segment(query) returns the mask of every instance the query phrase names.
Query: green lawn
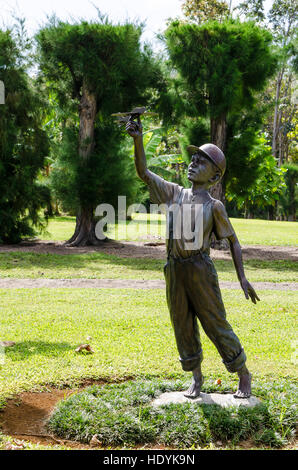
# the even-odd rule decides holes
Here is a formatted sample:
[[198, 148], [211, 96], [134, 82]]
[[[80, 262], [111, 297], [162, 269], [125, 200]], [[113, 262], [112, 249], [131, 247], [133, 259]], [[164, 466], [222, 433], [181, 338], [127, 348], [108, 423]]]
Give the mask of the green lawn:
[[[102, 253], [88, 253], [64, 255], [13, 252], [9, 253], [0, 253], [0, 278], [53, 278], [57, 279], [74, 278], [85, 278], [98, 279], [102, 278], [115, 279], [163, 279], [163, 267], [166, 260], [131, 258], [123, 258]], [[297, 263], [290, 261], [279, 260], [275, 261], [247, 260], [245, 264], [246, 276], [253, 282], [263, 281], [272, 282], [293, 282], [297, 281], [298, 269]], [[214, 263], [221, 281], [238, 281], [232, 260], [218, 260]]]
[[[105, 378], [110, 380], [131, 376], [185, 377], [180, 368], [173, 334], [167, 309], [164, 292], [145, 290], [84, 289], [66, 290], [31, 289], [9, 290], [0, 289], [0, 336], [2, 340], [14, 340], [17, 344], [0, 356], [0, 396], [2, 400], [15, 393], [49, 383], [60, 384], [88, 377]], [[239, 297], [239, 291], [224, 291], [223, 295], [230, 322], [245, 347], [248, 358], [248, 366], [256, 377], [268, 376], [271, 380], [295, 377], [295, 326], [296, 314], [294, 306], [298, 296], [296, 292], [260, 291], [261, 301], [257, 306]], [[214, 346], [202, 332], [202, 340], [204, 351], [204, 370], [206, 374], [226, 380], [228, 375]], [[88, 336], [95, 353], [90, 355], [77, 354], [74, 350], [79, 344], [84, 343]]]
[[[242, 245], [258, 245], [290, 246], [297, 245], [298, 238], [297, 233], [297, 223], [293, 222], [288, 222], [272, 221], [253, 219], [239, 219], [231, 218], [231, 221]], [[155, 236], [165, 237], [165, 220], [163, 216], [153, 214], [148, 217], [146, 214], [136, 214], [133, 219], [133, 222], [127, 223], [120, 223], [115, 227], [113, 226], [109, 227], [108, 235], [112, 238], [116, 238], [126, 240], [143, 240], [151, 236]], [[47, 230], [49, 234], [40, 234], [40, 238], [46, 240], [56, 240], [61, 241], [69, 239], [74, 232], [75, 222], [75, 217], [55, 217], [50, 219]]]

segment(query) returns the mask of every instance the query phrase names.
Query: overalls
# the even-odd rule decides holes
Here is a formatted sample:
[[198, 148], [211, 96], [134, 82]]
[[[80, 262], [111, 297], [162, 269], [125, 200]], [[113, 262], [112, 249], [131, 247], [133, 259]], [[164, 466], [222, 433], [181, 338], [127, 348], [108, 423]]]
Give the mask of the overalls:
[[[207, 253], [201, 250], [193, 255], [185, 258], [172, 256], [171, 251], [173, 240], [173, 221], [170, 216], [169, 223], [168, 260], [164, 268], [167, 301], [181, 363], [183, 370], [191, 371], [200, 366], [203, 356], [197, 319], [199, 320], [206, 334], [214, 344], [222, 358], [224, 364], [229, 372], [236, 372], [244, 366], [246, 360], [246, 356], [238, 338], [227, 321], [226, 314], [218, 282], [218, 277], [212, 261]], [[178, 204], [182, 203], [179, 198]]]

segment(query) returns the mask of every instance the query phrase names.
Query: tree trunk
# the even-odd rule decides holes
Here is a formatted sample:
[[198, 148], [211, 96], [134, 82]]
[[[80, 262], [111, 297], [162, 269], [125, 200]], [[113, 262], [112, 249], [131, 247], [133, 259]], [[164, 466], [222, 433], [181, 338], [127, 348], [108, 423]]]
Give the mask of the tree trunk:
[[76, 226], [75, 231], [72, 237], [67, 241], [67, 246], [77, 246], [98, 245], [102, 243], [102, 240], [98, 240], [95, 234], [95, 227], [96, 223], [94, 219], [94, 213], [93, 208], [84, 208], [84, 210], [80, 210], [76, 217]]
[[[96, 113], [96, 96], [89, 90], [85, 81], [83, 81], [82, 94], [79, 106], [79, 119], [80, 123], [79, 130], [79, 154], [82, 159], [87, 161], [94, 148], [94, 128]], [[95, 230], [94, 207], [86, 207], [82, 204], [76, 217], [76, 227], [73, 236], [66, 242], [68, 246], [76, 246], [97, 245], [102, 243], [102, 240], [98, 240], [95, 234]]]
[[284, 158], [283, 155], [283, 136], [281, 132], [279, 132], [279, 136], [278, 140], [279, 144], [279, 156], [278, 167], [281, 167], [283, 163]]
[[274, 119], [273, 126], [272, 147], [272, 153], [275, 158], [276, 158], [277, 154], [277, 141], [279, 130], [279, 123], [280, 119], [279, 110], [279, 103], [281, 87], [284, 71], [284, 66], [281, 71], [279, 73], [277, 80], [276, 91], [275, 102]]
[[[215, 119], [211, 117], [211, 143], [217, 145], [224, 153], [226, 148], [227, 126], [226, 115], [223, 115]], [[210, 193], [212, 197], [221, 201], [225, 206], [225, 185], [223, 180], [219, 180], [221, 181], [210, 189]], [[216, 240], [213, 235], [211, 242], [211, 248], [219, 250], [225, 250], [229, 248], [228, 240]]]

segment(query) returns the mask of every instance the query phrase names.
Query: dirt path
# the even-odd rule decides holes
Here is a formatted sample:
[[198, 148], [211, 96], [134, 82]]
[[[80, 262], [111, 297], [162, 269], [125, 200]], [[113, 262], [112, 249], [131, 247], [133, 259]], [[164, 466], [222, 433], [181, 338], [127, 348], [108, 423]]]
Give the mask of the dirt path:
[[[35, 242], [23, 242], [17, 245], [0, 245], [0, 253], [11, 252], [32, 252], [36, 253], [65, 255], [69, 254], [92, 253], [96, 252], [115, 255], [121, 257], [165, 259], [166, 255], [165, 244], [157, 241], [141, 242], [117, 242], [115, 241], [103, 242], [100, 247], [67, 247], [61, 242], [33, 241]], [[283, 260], [298, 261], [298, 247], [288, 246], [274, 246], [252, 245], [242, 246], [243, 258], [246, 259], [276, 260]], [[211, 250], [211, 256], [213, 259], [224, 260], [231, 259], [230, 251], [223, 251]]]
[[[78, 279], [26, 279], [6, 278], [4, 279], [0, 279], [0, 288], [18, 289], [25, 288], [95, 288], [111, 288], [156, 289], [165, 289], [165, 282], [162, 280], [146, 280], [124, 279], [86, 279], [82, 278]], [[253, 285], [257, 290], [298, 290], [298, 283], [284, 282], [279, 283], [261, 282], [254, 282]], [[223, 289], [240, 289], [240, 284], [237, 282], [221, 281], [219, 286]]]

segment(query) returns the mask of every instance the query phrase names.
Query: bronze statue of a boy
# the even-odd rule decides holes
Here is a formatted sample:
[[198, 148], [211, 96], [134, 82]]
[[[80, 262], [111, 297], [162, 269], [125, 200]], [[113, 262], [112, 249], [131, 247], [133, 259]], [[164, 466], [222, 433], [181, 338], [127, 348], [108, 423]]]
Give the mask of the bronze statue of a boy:
[[255, 291], [246, 278], [244, 272], [240, 245], [222, 202], [211, 197], [207, 189], [218, 182], [224, 174], [226, 164], [223, 152], [213, 144], [207, 144], [200, 147], [191, 146], [187, 149], [193, 155], [188, 170], [188, 178], [192, 185], [191, 189], [186, 189], [174, 183], [166, 181], [147, 168], [143, 142], [141, 121], [138, 115], [137, 121], [131, 120], [126, 123], [127, 133], [134, 138], [136, 169], [139, 177], [148, 185], [152, 202], [169, 205], [176, 204], [180, 207], [187, 205], [201, 205], [203, 209], [203, 237], [200, 249], [188, 250], [183, 237], [173, 239], [173, 227], [169, 227], [169, 236], [167, 240], [167, 262], [164, 269], [166, 284], [167, 300], [181, 363], [183, 370], [193, 372], [193, 382], [184, 395], [191, 398], [199, 396], [203, 380], [201, 364], [203, 358], [197, 321], [198, 318], [205, 332], [216, 347], [228, 371], [238, 373], [239, 381], [238, 389], [234, 396], [238, 398], [248, 398], [251, 393], [251, 375], [246, 366], [246, 356], [238, 338], [227, 321], [218, 281], [217, 273], [209, 256], [211, 234], [214, 233], [218, 239], [228, 238], [232, 256], [239, 281], [247, 299], [251, 298], [254, 303], [259, 299]]

